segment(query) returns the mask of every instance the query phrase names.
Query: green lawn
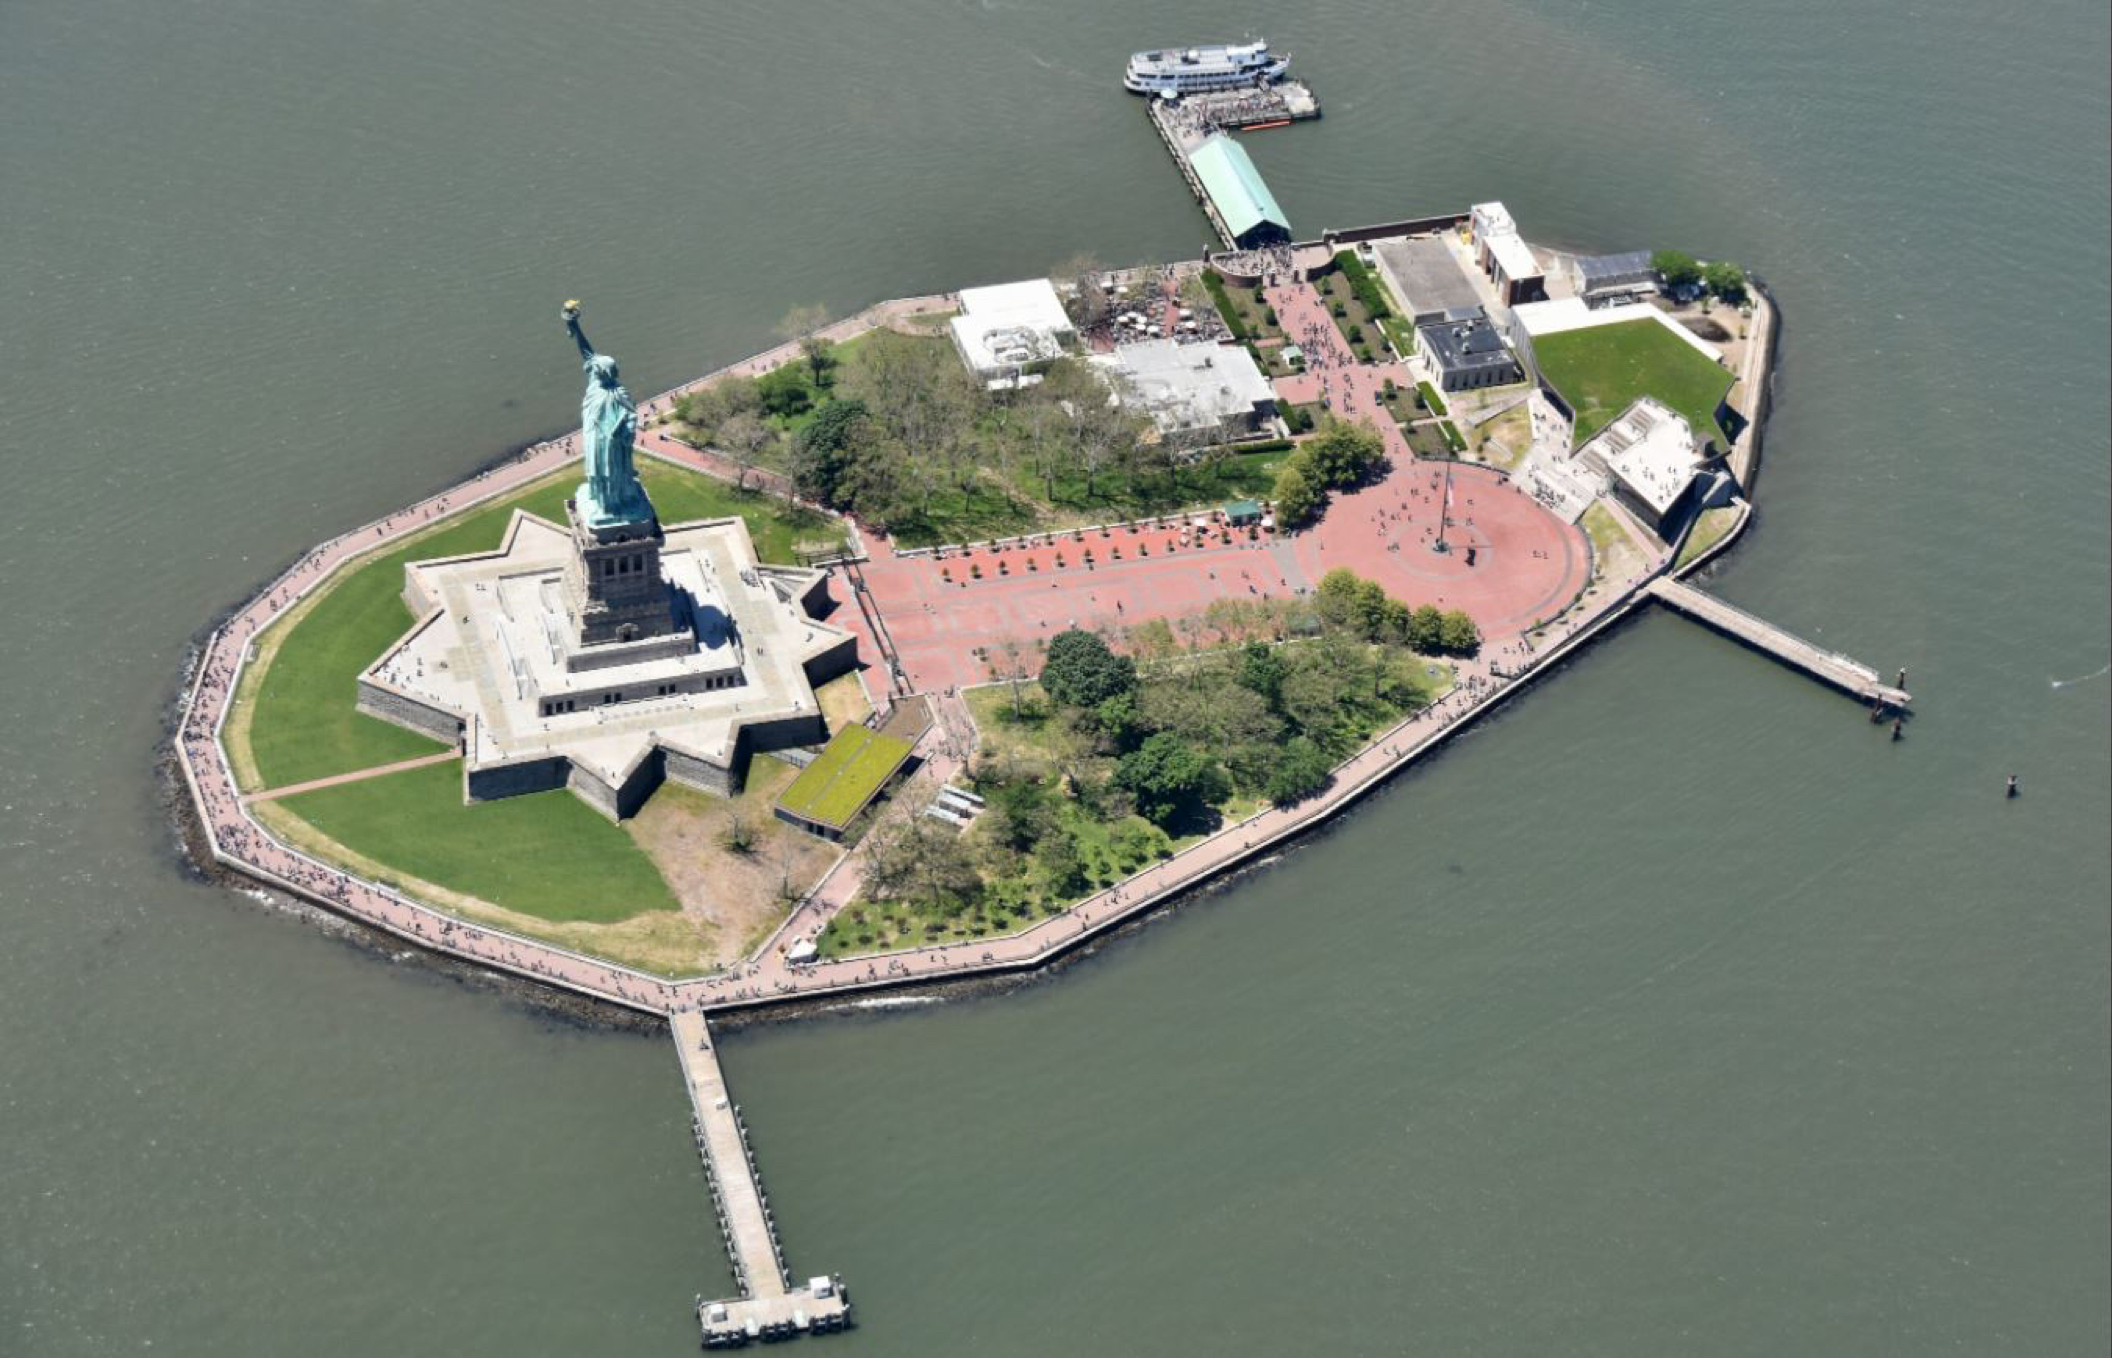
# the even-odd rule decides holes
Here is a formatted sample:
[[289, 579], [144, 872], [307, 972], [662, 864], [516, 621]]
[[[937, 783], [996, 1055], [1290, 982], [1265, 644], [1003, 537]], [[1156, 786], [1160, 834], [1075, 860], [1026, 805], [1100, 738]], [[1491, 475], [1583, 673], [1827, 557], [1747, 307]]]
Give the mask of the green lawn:
[[470, 805], [463, 802], [461, 764], [450, 762], [284, 798], [280, 804], [349, 850], [433, 884], [552, 922], [613, 922], [651, 911], [676, 911], [680, 907], [650, 857], [622, 830], [564, 789]]
[[1687, 419], [1698, 438], [1727, 448], [1728, 441], [1714, 415], [1734, 381], [1732, 374], [1694, 349], [1655, 320], [1645, 319], [1542, 336], [1532, 344], [1543, 376], [1568, 400], [1577, 413], [1575, 436], [1580, 444], [1613, 420], [1638, 396], [1651, 395]]
[[[437, 742], [355, 711], [357, 676], [414, 621], [401, 596], [404, 563], [496, 548], [516, 506], [562, 524], [564, 502], [578, 482], [578, 469], [569, 468], [496, 502], [470, 510], [409, 543], [376, 554], [343, 571], [277, 642], [254, 693], [246, 737], [261, 787], [277, 787], [428, 754], [443, 747]], [[649, 458], [640, 458], [640, 473], [661, 517], [668, 522], [738, 514], [748, 521], [762, 561], [793, 563], [795, 542], [836, 536], [830, 520], [753, 491], [741, 492], [726, 483]]]
[[1737, 505], [1725, 505], [1703, 511], [1681, 548], [1675, 563], [1675, 569], [1682, 568], [1715, 546], [1737, 522], [1739, 511]]

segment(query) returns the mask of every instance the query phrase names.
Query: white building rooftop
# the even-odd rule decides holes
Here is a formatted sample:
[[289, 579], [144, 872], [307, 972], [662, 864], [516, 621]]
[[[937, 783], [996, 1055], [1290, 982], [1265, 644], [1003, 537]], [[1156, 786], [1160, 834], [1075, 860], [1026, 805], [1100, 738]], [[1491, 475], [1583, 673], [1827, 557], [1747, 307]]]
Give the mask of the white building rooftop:
[[1543, 271], [1531, 249], [1515, 232], [1488, 236], [1483, 240], [1505, 277], [1514, 280], [1541, 276]]
[[978, 376], [987, 378], [1058, 358], [1074, 335], [1073, 326], [1052, 283], [1046, 279], [1031, 279], [1013, 283], [965, 289], [958, 293], [963, 313], [949, 322], [953, 340], [964, 361]]
[[1700, 471], [1697, 448], [1691, 428], [1683, 418], [1655, 400], [1643, 396], [1578, 450], [1577, 457], [1588, 466], [1601, 468], [1661, 517], [1668, 512]]
[[1162, 435], [1218, 430], [1230, 419], [1251, 417], [1258, 406], [1275, 401], [1275, 391], [1244, 347], [1161, 339], [1120, 346], [1110, 354], [1096, 355], [1089, 361], [1118, 378], [1118, 396], [1133, 407], [1147, 412]]

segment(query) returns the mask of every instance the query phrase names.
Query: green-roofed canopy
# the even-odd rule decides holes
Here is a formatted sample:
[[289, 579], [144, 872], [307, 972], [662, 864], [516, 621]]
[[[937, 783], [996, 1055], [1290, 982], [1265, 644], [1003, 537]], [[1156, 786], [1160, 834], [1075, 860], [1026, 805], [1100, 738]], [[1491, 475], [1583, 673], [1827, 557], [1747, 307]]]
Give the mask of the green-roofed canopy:
[[1243, 147], [1224, 133], [1215, 133], [1194, 149], [1188, 158], [1213, 205], [1239, 247], [1248, 248], [1291, 240], [1289, 222]]

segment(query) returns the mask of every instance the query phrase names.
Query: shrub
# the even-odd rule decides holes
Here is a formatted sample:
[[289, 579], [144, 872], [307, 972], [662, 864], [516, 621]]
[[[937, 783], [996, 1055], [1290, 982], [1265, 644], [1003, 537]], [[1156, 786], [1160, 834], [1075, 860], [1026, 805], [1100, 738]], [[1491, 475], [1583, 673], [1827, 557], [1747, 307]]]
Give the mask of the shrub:
[[1354, 251], [1345, 250], [1335, 254], [1334, 261], [1347, 281], [1352, 292], [1368, 311], [1373, 320], [1377, 320], [1393, 314], [1384, 292], [1377, 281]]
[[1238, 308], [1231, 302], [1222, 275], [1214, 269], [1206, 269], [1202, 275], [1203, 283], [1222, 319], [1235, 340], [1244, 341], [1250, 339], [1250, 332], [1241, 317]]

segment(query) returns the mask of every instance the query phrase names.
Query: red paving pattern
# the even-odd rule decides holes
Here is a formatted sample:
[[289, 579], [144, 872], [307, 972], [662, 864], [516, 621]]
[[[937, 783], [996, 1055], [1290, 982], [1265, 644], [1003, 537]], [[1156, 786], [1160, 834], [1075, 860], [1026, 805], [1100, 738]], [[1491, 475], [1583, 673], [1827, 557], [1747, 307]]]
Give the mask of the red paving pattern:
[[[863, 576], [913, 689], [929, 691], [990, 680], [1006, 639], [1020, 641], [1030, 657], [1036, 643], [1070, 626], [1099, 629], [1200, 614], [1213, 600], [1228, 597], [1283, 598], [1311, 589], [1328, 570], [1346, 566], [1408, 604], [1464, 609], [1493, 642], [1507, 641], [1560, 612], [1588, 583], [1591, 559], [1586, 538], [1488, 468], [1439, 462], [1416, 459], [1393, 421], [1360, 415], [1388, 378], [1407, 386], [1414, 378], [1401, 363], [1357, 365], [1311, 285], [1301, 282], [1272, 286], [1266, 293], [1289, 334], [1306, 349], [1310, 372], [1274, 383], [1284, 400], [1308, 401], [1325, 396], [1335, 410], [1379, 427], [1393, 465], [1382, 481], [1333, 497], [1317, 526], [1278, 542], [1235, 531], [1227, 544], [1214, 531], [1192, 536], [1180, 526], [1059, 534], [1028, 547], [898, 557], [875, 535]], [[872, 631], [839, 578], [831, 583], [841, 607], [837, 618], [858, 630], [874, 656]], [[1440, 502], [1447, 506], [1446, 552], [1437, 552]]]

